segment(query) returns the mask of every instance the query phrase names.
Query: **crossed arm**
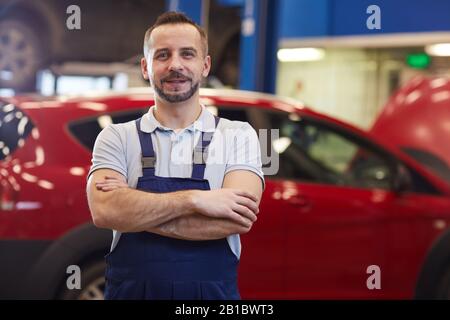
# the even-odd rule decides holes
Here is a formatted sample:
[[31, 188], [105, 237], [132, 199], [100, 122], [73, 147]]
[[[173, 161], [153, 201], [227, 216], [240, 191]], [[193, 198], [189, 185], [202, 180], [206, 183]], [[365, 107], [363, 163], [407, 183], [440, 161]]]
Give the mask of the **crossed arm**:
[[154, 193], [141, 191], [129, 188], [123, 175], [113, 170], [107, 169], [100, 169], [93, 172], [88, 180], [87, 191], [88, 201], [94, 223], [97, 227], [113, 229], [123, 232], [136, 232], [147, 231], [174, 238], [189, 240], [203, 240], [220, 239], [232, 234], [242, 234], [248, 232], [257, 218], [259, 204], [262, 192], [262, 186], [260, 178], [253, 172], [242, 170], [231, 171], [225, 177], [222, 189], [205, 191], [199, 190], [189, 190], [166, 193]]

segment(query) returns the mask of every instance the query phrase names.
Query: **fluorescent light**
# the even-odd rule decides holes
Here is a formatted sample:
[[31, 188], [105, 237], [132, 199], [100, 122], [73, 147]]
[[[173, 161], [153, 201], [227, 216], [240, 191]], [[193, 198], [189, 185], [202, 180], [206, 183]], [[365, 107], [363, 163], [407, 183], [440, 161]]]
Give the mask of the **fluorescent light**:
[[314, 61], [323, 59], [325, 55], [325, 51], [323, 49], [315, 48], [294, 48], [292, 49], [282, 49], [278, 50], [277, 56], [280, 61], [285, 62], [311, 61]]
[[13, 89], [7, 88], [0, 88], [0, 97], [10, 97], [14, 96], [15, 93]]
[[450, 43], [441, 43], [439, 44], [427, 45], [425, 48], [426, 53], [433, 56], [450, 56]]
[[38, 73], [38, 90], [41, 94], [46, 96], [50, 96], [55, 94], [55, 81], [56, 81], [55, 77], [50, 70], [43, 70]]

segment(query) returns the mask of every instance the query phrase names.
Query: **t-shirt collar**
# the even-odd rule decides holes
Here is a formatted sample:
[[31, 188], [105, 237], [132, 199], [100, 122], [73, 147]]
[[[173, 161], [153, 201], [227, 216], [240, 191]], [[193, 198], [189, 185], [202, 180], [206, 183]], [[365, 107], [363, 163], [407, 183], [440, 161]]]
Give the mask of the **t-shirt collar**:
[[[204, 132], [213, 132], [215, 129], [215, 122], [214, 115], [203, 105], [201, 105], [202, 110], [200, 116], [191, 124], [185, 129], [190, 131], [194, 131], [198, 130]], [[150, 133], [157, 129], [165, 131], [173, 131], [173, 129], [164, 126], [154, 117], [154, 113], [155, 106], [151, 106], [148, 111], [141, 119], [141, 129], [143, 132]]]

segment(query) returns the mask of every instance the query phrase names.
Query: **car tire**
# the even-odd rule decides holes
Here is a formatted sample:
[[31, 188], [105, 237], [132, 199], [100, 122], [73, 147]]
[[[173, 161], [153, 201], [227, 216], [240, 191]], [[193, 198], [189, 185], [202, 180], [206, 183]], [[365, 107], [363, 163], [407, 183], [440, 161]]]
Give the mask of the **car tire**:
[[106, 264], [104, 260], [99, 260], [97, 261], [80, 266], [81, 276], [81, 289], [68, 289], [66, 283], [63, 283], [61, 287], [63, 288], [60, 292], [58, 299], [65, 300], [104, 300], [105, 278], [105, 274]]
[[450, 300], [450, 264], [443, 273], [443, 274], [440, 279], [437, 290], [435, 298], [439, 300]]
[[18, 92], [36, 91], [36, 73], [44, 64], [47, 59], [44, 49], [45, 45], [31, 25], [28, 25], [23, 22], [24, 19], [10, 17], [0, 21], [0, 88], [10, 88]]

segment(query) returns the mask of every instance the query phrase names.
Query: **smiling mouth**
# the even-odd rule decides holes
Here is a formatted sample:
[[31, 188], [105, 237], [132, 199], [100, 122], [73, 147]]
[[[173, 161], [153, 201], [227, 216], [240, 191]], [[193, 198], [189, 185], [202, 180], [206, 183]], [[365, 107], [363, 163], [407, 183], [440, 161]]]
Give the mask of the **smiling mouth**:
[[183, 83], [189, 81], [188, 79], [174, 79], [172, 80], [166, 80], [163, 82], [174, 83]]

